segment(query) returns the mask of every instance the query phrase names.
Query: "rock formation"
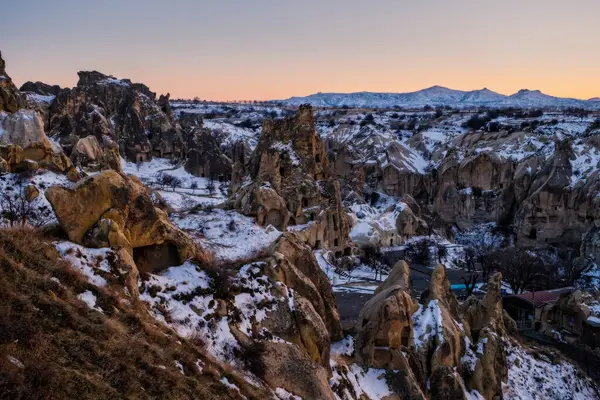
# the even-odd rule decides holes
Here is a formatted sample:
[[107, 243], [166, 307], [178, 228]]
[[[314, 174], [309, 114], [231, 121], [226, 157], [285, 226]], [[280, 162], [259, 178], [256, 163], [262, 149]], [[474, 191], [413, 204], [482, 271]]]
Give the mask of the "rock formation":
[[394, 267], [391, 273], [361, 310], [356, 341], [356, 361], [364, 367], [383, 368], [393, 372], [397, 387], [403, 387], [405, 397], [410, 399], [439, 398], [466, 399], [466, 391], [477, 390], [486, 400], [502, 396], [502, 383], [506, 382], [508, 370], [504, 348], [514, 321], [503, 312], [500, 288], [501, 278], [499, 274], [492, 276], [487, 285], [487, 293], [481, 301], [472, 296], [461, 306], [452, 292], [443, 266], [439, 266], [434, 270], [426, 297], [422, 305], [417, 305], [410, 295], [410, 272], [408, 264], [400, 260]]
[[39, 81], [35, 82], [28, 81], [19, 88], [20, 92], [29, 92], [37, 94], [44, 96], [57, 96], [62, 89], [59, 85], [49, 85]]
[[198, 126], [189, 127], [186, 131], [189, 139], [188, 144], [189, 149], [185, 166], [186, 171], [198, 177], [206, 177], [214, 180], [225, 181], [230, 181], [232, 177], [232, 160], [227, 157], [221, 150], [219, 146], [209, 130], [202, 127], [201, 119]]
[[44, 193], [52, 206], [59, 222], [68, 235], [71, 241], [91, 247], [122, 246], [132, 255], [139, 270], [156, 272], [174, 265], [179, 265], [188, 259], [195, 259], [201, 262], [208, 262], [211, 256], [198, 247], [189, 236], [171, 224], [167, 216], [161, 209], [155, 208], [146, 190], [136, 177], [126, 177], [114, 171], [107, 171], [84, 179], [72, 188], [56, 186], [50, 188]]
[[[378, 131], [368, 125], [356, 130], [342, 124], [327, 138], [328, 150], [334, 173], [344, 185], [341, 192], [368, 199], [371, 192], [378, 191], [399, 198], [409, 194], [415, 200], [420, 210], [414, 214], [428, 223], [430, 229], [445, 237], [453, 226], [461, 230], [491, 221], [503, 226], [512, 226], [517, 233], [516, 245], [528, 247], [541, 247], [547, 244], [580, 248], [581, 236], [599, 219], [596, 193], [599, 185], [595, 157], [600, 148], [596, 135], [583, 135], [575, 141], [554, 136], [541, 136], [521, 130], [473, 131], [459, 134], [443, 143], [432, 144], [422, 133], [415, 133], [401, 143], [392, 136], [385, 140], [387, 132]], [[586, 170], [574, 169], [574, 161], [582, 168]], [[368, 178], [355, 180], [357, 174]]]
[[49, 140], [46, 136], [40, 114], [32, 110], [23, 109], [3, 117], [0, 114], [0, 158], [4, 159], [6, 171], [17, 171], [36, 170], [41, 167], [57, 172], [65, 172], [72, 168], [71, 162], [64, 154], [61, 148]]
[[151, 92], [145, 85], [132, 82], [126, 79], [119, 79], [94, 71], [83, 71], [78, 73], [79, 81], [76, 87], [60, 91], [51, 105], [49, 126], [50, 134], [59, 138], [68, 153], [77, 142], [77, 138], [83, 138], [94, 135], [101, 146], [104, 142], [103, 137], [107, 136], [117, 143], [121, 154], [131, 161], [142, 162], [156, 156], [179, 158], [185, 156], [184, 140], [180, 129], [175, 121], [168, 105], [168, 97], [162, 97], [157, 101], [155, 93]]
[[246, 215], [256, 216], [258, 223], [264, 226], [271, 225], [280, 230], [286, 230], [288, 226], [305, 225], [299, 232], [307, 243], [316, 248], [329, 248], [341, 256], [349, 247], [348, 238], [349, 224], [341, 203], [339, 183], [329, 175], [329, 167], [324, 145], [315, 131], [314, 118], [310, 106], [301, 107], [295, 117], [278, 120], [264, 120], [262, 134], [250, 162], [250, 183], [240, 188], [234, 196], [234, 206]]
[[11, 113], [15, 112], [25, 105], [24, 99], [6, 72], [6, 64], [0, 52], [0, 113], [3, 111]]
[[111, 169], [121, 173], [122, 170], [120, 157], [116, 143], [106, 136], [103, 137], [103, 146], [101, 146], [95, 136], [89, 136], [84, 138], [79, 139], [73, 148], [70, 157], [74, 164], [89, 170], [95, 171]]

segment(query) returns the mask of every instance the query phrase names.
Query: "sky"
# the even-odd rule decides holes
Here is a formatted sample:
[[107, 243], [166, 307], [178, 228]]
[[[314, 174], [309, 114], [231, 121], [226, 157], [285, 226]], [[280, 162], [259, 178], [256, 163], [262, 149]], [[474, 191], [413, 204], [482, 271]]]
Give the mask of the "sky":
[[599, 0], [507, 0], [499, 1], [465, 0], [306, 0], [300, 1], [278, 0], [17, 0], [2, 6], [2, 30], [0, 50], [7, 63], [7, 71], [18, 86], [29, 80], [71, 87], [77, 83], [77, 70], [94, 70], [144, 83], [158, 93], [170, 93], [172, 98], [199, 98], [207, 100], [257, 100], [280, 99], [320, 92], [408, 92], [436, 85], [465, 90], [487, 88], [505, 94], [511, 94], [523, 88], [538, 89], [550, 95], [588, 99], [600, 95], [600, 54], [598, 50], [600, 5]]

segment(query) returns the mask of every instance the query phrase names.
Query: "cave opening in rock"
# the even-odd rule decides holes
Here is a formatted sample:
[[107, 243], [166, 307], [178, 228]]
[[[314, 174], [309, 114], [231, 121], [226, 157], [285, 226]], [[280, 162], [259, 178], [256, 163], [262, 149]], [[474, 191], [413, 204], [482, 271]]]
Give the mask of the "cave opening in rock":
[[180, 262], [176, 246], [168, 242], [160, 244], [135, 248], [133, 250], [133, 257], [137, 267], [140, 272], [157, 273], [162, 271], [170, 267], [179, 265]]
[[537, 230], [536, 228], [532, 228], [530, 231], [529, 236], [530, 239], [535, 239], [533, 240], [537, 239]]

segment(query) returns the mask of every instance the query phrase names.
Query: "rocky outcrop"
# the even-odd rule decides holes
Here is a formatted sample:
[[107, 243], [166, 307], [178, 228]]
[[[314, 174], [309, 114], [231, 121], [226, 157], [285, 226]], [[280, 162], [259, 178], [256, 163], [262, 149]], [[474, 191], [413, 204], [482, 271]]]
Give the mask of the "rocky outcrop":
[[84, 138], [88, 136], [95, 136], [99, 144], [103, 145], [105, 135], [117, 143], [121, 154], [129, 160], [139, 162], [146, 161], [155, 156], [182, 158], [185, 154], [185, 143], [180, 129], [173, 117], [168, 104], [168, 97], [162, 97], [157, 101], [156, 95], [144, 85], [106, 75], [96, 71], [84, 71], [78, 73], [79, 81], [76, 87], [60, 91], [51, 105], [49, 127], [52, 136], [58, 137], [68, 152], [77, 142], [77, 138]]
[[501, 273], [492, 276], [486, 285], [486, 294], [481, 302], [474, 297], [469, 298], [462, 306], [464, 315], [470, 326], [473, 343], [463, 358], [463, 366], [465, 370], [465, 380], [468, 387], [476, 390], [486, 399], [502, 395], [502, 383], [507, 381], [508, 373], [508, 367], [506, 358], [505, 343], [509, 331], [513, 330], [514, 321], [505, 313], [502, 307], [501, 285], [502, 281]]
[[409, 288], [410, 284], [410, 275], [407, 263], [400, 261], [394, 267], [391, 274], [380, 286], [374, 296], [365, 305], [361, 311], [358, 323], [358, 331], [356, 340], [357, 360], [360, 365], [376, 368], [383, 368], [395, 370], [401, 369], [406, 371], [409, 364], [405, 354], [408, 350], [414, 348], [414, 326], [412, 317], [419, 307], [412, 298]]
[[303, 225], [299, 232], [307, 243], [316, 248], [329, 248], [341, 256], [349, 246], [348, 240], [349, 224], [341, 203], [339, 183], [331, 178], [324, 146], [316, 132], [312, 110], [309, 106], [301, 107], [295, 117], [272, 121], [268, 120], [264, 121], [262, 135], [249, 163], [251, 183], [241, 187], [234, 196], [233, 205], [247, 215], [255, 216], [261, 225], [270, 224], [280, 230], [286, 230], [288, 226]]
[[200, 177], [206, 177], [214, 180], [225, 181], [230, 181], [232, 177], [232, 160], [227, 157], [221, 150], [219, 146], [209, 130], [200, 126], [192, 128], [188, 135], [189, 139], [188, 146], [189, 149], [185, 166], [185, 170], [194, 175]]
[[513, 321], [503, 312], [501, 294], [501, 275], [494, 275], [487, 284], [487, 293], [481, 301], [473, 296], [460, 306], [451, 290], [444, 267], [440, 265], [434, 270], [426, 296], [422, 305], [417, 305], [410, 295], [410, 272], [408, 264], [402, 261], [396, 264], [391, 273], [361, 310], [356, 341], [356, 361], [364, 367], [382, 368], [387, 370], [399, 394], [411, 398], [440, 398], [467, 399], [466, 393], [476, 389], [486, 400], [502, 397], [502, 384], [507, 381], [508, 370], [505, 347]]
[[3, 111], [10, 113], [15, 112], [24, 106], [25, 104], [23, 97], [6, 72], [6, 64], [0, 52], [0, 113]]
[[[297, 396], [314, 399], [334, 399], [328, 380], [331, 376], [330, 361], [331, 342], [343, 339], [340, 321], [332, 291], [327, 277], [318, 264], [310, 248], [295, 233], [286, 233], [266, 251], [265, 255], [227, 274], [230, 291], [220, 288], [209, 297], [221, 305], [216, 312], [224, 319], [240, 347], [239, 352], [249, 365], [249, 369], [274, 388], [280, 387]], [[249, 316], [255, 307], [256, 311], [255, 317], [245, 318], [245, 322], [240, 322], [240, 316]], [[206, 268], [210, 274], [223, 273]], [[207, 323], [212, 324], [211, 318], [207, 317]], [[202, 304], [201, 300], [193, 304]]]
[[28, 81], [21, 86], [20, 91], [23, 92], [29, 92], [37, 94], [44, 96], [57, 96], [62, 89], [59, 85], [49, 85], [39, 81], [36, 82]]
[[70, 160], [66, 157], [61, 148], [49, 140], [46, 136], [41, 116], [33, 110], [22, 109], [14, 113], [0, 117], [0, 127], [3, 131], [0, 135], [0, 158], [4, 159], [7, 171], [18, 171], [35, 170], [39, 168], [45, 168], [57, 172], [65, 172], [72, 168]]
[[122, 172], [121, 162], [120, 157], [116, 143], [112, 142], [107, 136], [103, 137], [104, 146], [101, 146], [95, 136], [89, 136], [78, 140], [72, 150], [70, 158], [75, 165], [80, 166], [88, 170], [97, 171], [111, 169], [118, 172]]
[[201, 262], [209, 262], [211, 258], [209, 254], [199, 248], [189, 236], [171, 224], [167, 216], [161, 209], [155, 208], [146, 190], [136, 177], [126, 177], [114, 171], [107, 171], [84, 179], [72, 188], [53, 186], [44, 193], [52, 206], [59, 222], [68, 235], [71, 241], [90, 247], [122, 246], [132, 255], [139, 270], [156, 272], [174, 265], [179, 265], [189, 259], [195, 259]]

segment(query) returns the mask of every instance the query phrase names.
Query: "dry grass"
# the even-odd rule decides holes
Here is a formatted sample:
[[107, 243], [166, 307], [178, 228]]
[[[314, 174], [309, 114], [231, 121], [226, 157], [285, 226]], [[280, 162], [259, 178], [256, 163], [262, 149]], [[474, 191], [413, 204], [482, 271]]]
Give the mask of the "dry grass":
[[[196, 340], [188, 341], [182, 339], [150, 317], [140, 304], [132, 305], [124, 301], [113, 291], [102, 289], [88, 283], [86, 279], [59, 258], [53, 246], [36, 231], [24, 229], [0, 229], [0, 399], [113, 399], [117, 398], [204, 399], [230, 399], [239, 397], [237, 391], [226, 388], [218, 379], [226, 374], [231, 382], [235, 382], [247, 398], [269, 398], [264, 391], [250, 386], [233, 371], [204, 355]], [[105, 314], [89, 309], [76, 295], [86, 290], [93, 292]], [[183, 367], [185, 376], [176, 368], [175, 361], [179, 361]], [[202, 373], [195, 364], [199, 359], [204, 366]]]

